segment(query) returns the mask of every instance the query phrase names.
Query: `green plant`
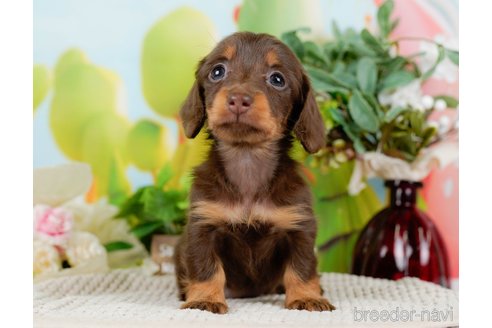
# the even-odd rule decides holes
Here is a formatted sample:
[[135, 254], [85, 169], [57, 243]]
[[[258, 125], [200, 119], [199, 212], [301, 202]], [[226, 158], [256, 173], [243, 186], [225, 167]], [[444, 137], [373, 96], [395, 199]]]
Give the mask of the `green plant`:
[[[453, 108], [457, 107], [459, 101], [447, 95], [425, 98], [420, 94], [422, 84], [433, 75], [437, 67], [446, 57], [455, 64], [459, 65], [459, 53], [431, 40], [411, 38], [390, 39], [390, 34], [399, 22], [389, 19], [394, 5], [392, 0], [388, 0], [381, 5], [376, 16], [380, 34], [374, 35], [366, 29], [359, 32], [349, 29], [343, 32], [334, 23], [333, 28], [334, 39], [319, 45], [312, 41], [303, 41], [298, 37], [298, 32], [306, 32], [306, 28], [283, 34], [282, 39], [295, 53], [303, 64], [316, 91], [321, 110], [329, 131], [326, 148], [312, 158], [323, 165], [336, 166], [368, 151], [376, 151], [411, 162], [418, 156], [423, 149], [444, 137], [433, 123], [429, 122], [428, 118], [436, 108], [442, 108], [439, 104], [445, 103], [444, 107]], [[400, 42], [417, 40], [432, 43], [437, 47], [438, 55], [433, 65], [427, 71], [421, 71], [418, 60], [426, 53], [418, 53], [406, 56], [399, 54]], [[401, 92], [403, 88], [412, 98], [407, 101]], [[446, 134], [455, 133], [455, 128], [446, 130]]]
[[160, 234], [178, 235], [182, 233], [186, 220], [186, 211], [189, 205], [187, 198], [188, 194], [187, 188], [179, 189], [175, 189], [165, 188], [172, 177], [172, 171], [170, 165], [165, 165], [158, 174], [155, 185], [145, 186], [140, 188], [132, 195], [123, 202], [116, 217], [127, 220], [131, 231], [136, 237], [140, 239], [147, 249], [150, 250], [151, 235]]

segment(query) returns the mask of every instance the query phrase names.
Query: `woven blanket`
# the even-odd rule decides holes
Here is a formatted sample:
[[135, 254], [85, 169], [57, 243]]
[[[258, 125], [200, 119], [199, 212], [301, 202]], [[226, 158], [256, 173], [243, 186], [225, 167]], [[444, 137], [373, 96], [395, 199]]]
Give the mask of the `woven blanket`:
[[284, 295], [271, 295], [246, 299], [228, 299], [229, 310], [228, 314], [220, 315], [198, 310], [180, 310], [174, 276], [149, 276], [136, 269], [114, 270], [105, 274], [91, 274], [61, 277], [34, 284], [34, 327], [137, 327], [141, 328], [154, 327], [313, 327], [450, 327], [458, 325], [458, 296], [457, 292], [414, 278], [409, 278], [393, 281], [343, 274], [323, 273], [320, 280], [326, 297], [338, 308], [331, 312], [314, 312], [283, 309]]

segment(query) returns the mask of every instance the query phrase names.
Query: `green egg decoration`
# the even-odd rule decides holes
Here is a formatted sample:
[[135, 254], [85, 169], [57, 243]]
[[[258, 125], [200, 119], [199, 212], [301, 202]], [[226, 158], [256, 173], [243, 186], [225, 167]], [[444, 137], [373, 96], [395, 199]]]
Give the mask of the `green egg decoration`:
[[135, 124], [129, 133], [126, 142], [126, 147], [128, 155], [132, 163], [141, 170], [155, 173], [163, 167], [165, 163], [169, 162], [172, 158], [175, 152], [177, 145], [176, 136], [172, 134], [168, 127], [160, 124], [148, 119], [142, 119]]
[[69, 158], [73, 160], [83, 161], [82, 148], [82, 137], [89, 122], [99, 115], [111, 113], [115, 114], [122, 111], [118, 100], [121, 85], [121, 81], [115, 73], [89, 62], [80, 50], [69, 50], [60, 57], [55, 69], [55, 87], [50, 112], [50, 125], [55, 141], [64, 154]]
[[33, 110], [35, 111], [38, 107], [43, 101], [47, 95], [51, 86], [52, 80], [51, 71], [47, 66], [39, 64], [35, 64], [33, 68]]
[[279, 37], [285, 32], [302, 28], [310, 28], [313, 34], [317, 34], [321, 33], [323, 29], [323, 25], [321, 5], [319, 0], [271, 0], [267, 1], [261, 0], [244, 0], [239, 12], [238, 19], [238, 29], [241, 31], [249, 31], [259, 33], [267, 33]]
[[116, 114], [111, 113], [95, 117], [89, 122], [84, 130], [84, 133], [81, 139], [83, 161], [91, 165], [94, 175], [100, 180], [99, 189], [105, 193], [108, 189], [109, 180], [113, 163], [114, 157], [118, 156], [122, 165], [126, 167], [128, 163], [125, 146], [126, 138], [130, 129], [131, 124], [126, 117]]
[[175, 118], [184, 100], [194, 81], [194, 72], [198, 63], [212, 48], [218, 40], [213, 23], [209, 18], [197, 10], [187, 7], [182, 7], [165, 16], [154, 24], [146, 35], [143, 42], [141, 62], [142, 90], [145, 98], [150, 107], [157, 113], [167, 118]]
[[[59, 58], [53, 71], [53, 96], [51, 100], [49, 117], [51, 130], [55, 142], [67, 159], [89, 163], [92, 167], [94, 182], [87, 198], [92, 201], [107, 196], [109, 201], [116, 203], [132, 190], [126, 172], [129, 164], [151, 174], [155, 178], [157, 171], [170, 162], [174, 171], [173, 179], [176, 187], [181, 186], [182, 177], [187, 175], [192, 167], [199, 163], [203, 158], [204, 137], [191, 141], [185, 141], [182, 136], [178, 147], [177, 137], [168, 124], [161, 124], [151, 119], [142, 119], [134, 124], [127, 119], [123, 105], [123, 83], [117, 74], [92, 62], [82, 50], [74, 48], [66, 51]], [[194, 71], [199, 60], [207, 54], [218, 40], [214, 26], [208, 17], [193, 8], [182, 7], [159, 19], [149, 30], [144, 37], [141, 59], [142, 92], [151, 110], [162, 116], [175, 119], [182, 103], [194, 82]], [[49, 68], [37, 64], [34, 68], [34, 109], [42, 102], [49, 90], [51, 81]]]
[[[85, 162], [91, 165], [94, 177], [94, 187], [91, 191], [91, 198], [95, 200], [109, 193], [111, 175], [116, 162], [124, 168], [128, 163], [125, 147], [126, 136], [131, 125], [124, 113], [121, 100], [122, 95], [122, 81], [115, 73], [90, 62], [89, 58], [79, 49], [70, 49], [60, 56], [55, 68], [54, 91], [50, 109], [50, 124], [52, 133], [56, 143], [65, 156], [72, 160]], [[120, 176], [121, 182], [113, 185], [124, 186], [126, 192], [131, 191], [126, 176]]]

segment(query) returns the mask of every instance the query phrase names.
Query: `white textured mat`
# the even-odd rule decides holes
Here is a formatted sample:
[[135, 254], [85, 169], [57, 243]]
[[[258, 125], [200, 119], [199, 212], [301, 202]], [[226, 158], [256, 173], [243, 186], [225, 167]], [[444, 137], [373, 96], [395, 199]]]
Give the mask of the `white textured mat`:
[[293, 310], [287, 310], [283, 308], [284, 295], [272, 295], [251, 299], [228, 299], [229, 314], [219, 315], [197, 310], [179, 310], [180, 303], [177, 298], [174, 276], [147, 276], [134, 269], [129, 270], [117, 270], [107, 274], [94, 274], [64, 277], [41, 282], [34, 285], [34, 327], [41, 327], [181, 327], [321, 327], [364, 327], [369, 325], [395, 327], [449, 327], [458, 325], [458, 296], [456, 292], [413, 278], [403, 279], [397, 282], [342, 274], [324, 273], [321, 278], [321, 283], [327, 297], [338, 309], [332, 312], [313, 312]]

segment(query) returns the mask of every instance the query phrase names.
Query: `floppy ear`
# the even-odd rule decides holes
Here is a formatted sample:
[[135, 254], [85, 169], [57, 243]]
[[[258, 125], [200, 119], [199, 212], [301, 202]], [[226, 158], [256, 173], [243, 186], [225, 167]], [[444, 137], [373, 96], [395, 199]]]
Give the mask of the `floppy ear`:
[[203, 126], [206, 118], [205, 107], [203, 98], [201, 88], [198, 82], [199, 81], [195, 81], [192, 88], [189, 93], [179, 113], [184, 129], [185, 136], [189, 138], [194, 138], [199, 132]]
[[326, 143], [326, 129], [318, 107], [308, 78], [303, 73], [303, 96], [304, 102], [297, 121], [293, 130], [295, 134], [307, 152], [311, 153], [315, 153], [321, 149]]

